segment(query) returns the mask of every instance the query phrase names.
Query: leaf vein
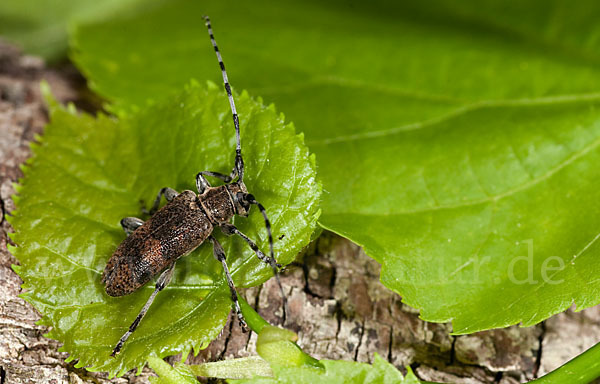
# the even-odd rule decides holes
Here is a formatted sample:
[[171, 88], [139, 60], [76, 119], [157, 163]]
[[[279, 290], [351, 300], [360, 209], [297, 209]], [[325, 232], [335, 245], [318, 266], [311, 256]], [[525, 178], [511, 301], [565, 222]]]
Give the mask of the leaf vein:
[[335, 214], [327, 214], [327, 216], [331, 216], [351, 214], [355, 214], [367, 216], [372, 216], [391, 217], [403, 215], [417, 214], [439, 210], [454, 209], [471, 206], [496, 202], [519, 192], [524, 191], [552, 177], [552, 176], [600, 146], [600, 136], [588, 145], [577, 151], [572, 154], [567, 158], [548, 170], [547, 172], [516, 187], [495, 195], [488, 195], [486, 198], [453, 204], [442, 205], [434, 208], [428, 207], [420, 208], [398, 212], [387, 213], [377, 212], [343, 212]]

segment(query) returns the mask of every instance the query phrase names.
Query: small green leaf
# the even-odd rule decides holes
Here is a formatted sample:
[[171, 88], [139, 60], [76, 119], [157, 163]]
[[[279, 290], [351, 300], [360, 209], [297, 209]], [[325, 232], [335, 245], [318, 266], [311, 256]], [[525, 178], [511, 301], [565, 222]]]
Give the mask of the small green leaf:
[[[253, 377], [239, 380], [229, 379], [228, 383], [247, 384], [339, 384], [418, 384], [422, 383], [417, 379], [410, 369], [405, 377], [391, 364], [376, 354], [372, 365], [357, 362], [324, 360], [320, 361], [326, 369], [318, 369], [310, 366], [296, 367], [275, 367], [272, 371], [263, 367], [264, 360], [251, 357], [227, 360], [220, 362], [189, 366], [178, 364], [174, 368], [162, 360], [155, 357], [149, 358], [149, 364], [160, 377], [150, 379], [155, 384], [199, 383], [190, 374], [206, 377], [231, 378], [231, 369], [235, 370], [241, 368], [240, 374]], [[212, 369], [219, 364], [222, 368]]]
[[600, 3], [593, 1], [519, 1], [487, 0], [380, 1], [270, 2], [257, 0], [249, 3], [177, 1], [131, 18], [78, 27], [74, 37], [75, 61], [91, 80], [92, 88], [124, 109], [167, 94], [192, 78], [218, 77], [214, 56], [198, 14], [209, 14], [233, 84], [259, 94], [283, 108], [306, 136], [307, 143], [316, 153], [325, 190], [321, 225], [358, 243], [383, 266], [381, 280], [430, 321], [452, 321], [457, 334], [520, 323], [532, 325], [576, 303], [580, 309], [600, 303], [599, 259], [600, 191], [595, 180], [600, 180], [600, 25], [597, 21]]
[[391, 364], [376, 354], [372, 365], [361, 363], [346, 361], [321, 360], [320, 363], [325, 366], [325, 370], [307, 366], [299, 367], [294, 367], [272, 366], [275, 378], [257, 378], [242, 380], [229, 380], [230, 383], [243, 384], [334, 384], [342, 383], [347, 384], [419, 384], [420, 382], [410, 370], [405, 377]]
[[323, 368], [319, 361], [304, 352], [296, 343], [298, 339], [297, 334], [290, 330], [272, 326], [265, 320], [247, 303], [245, 299], [240, 298], [240, 307], [249, 327], [258, 334], [257, 344], [256, 348], [259, 355], [266, 360], [273, 364], [284, 366], [310, 366], [318, 368]]
[[267, 377], [273, 377], [271, 366], [264, 360], [256, 355], [250, 357], [224, 360], [196, 365], [189, 365], [179, 362], [173, 367], [160, 358], [152, 357], [148, 358], [148, 364], [159, 376], [159, 378], [149, 378], [155, 384], [171, 384], [188, 383], [193, 384], [198, 383], [196, 376], [203, 377], [226, 379], [244, 379], [253, 378], [258, 376]]
[[[238, 372], [253, 380], [238, 381], [238, 383], [261, 383], [265, 384], [280, 383], [295, 383], [293, 374], [299, 372], [298, 377], [308, 376], [305, 382], [314, 384], [343, 382], [352, 383], [352, 378], [348, 379], [349, 375], [363, 368], [358, 363], [322, 361], [328, 367], [335, 365], [346, 367], [345, 372], [338, 377], [339, 381], [331, 380], [332, 372], [328, 374], [323, 370], [320, 375], [315, 375], [316, 371], [305, 366], [303, 371], [296, 371], [286, 375], [281, 374], [281, 370], [275, 370], [280, 374], [275, 378], [271, 378], [273, 375], [271, 369], [263, 371], [260, 367], [266, 363], [263, 359], [250, 357], [200, 365], [186, 366], [180, 363], [174, 368], [158, 358], [149, 358], [149, 365], [162, 377], [158, 378], [151, 378], [152, 382], [158, 384], [176, 384], [187, 381], [191, 372], [199, 376], [225, 378], [232, 378], [230, 369], [244, 366], [243, 371]], [[532, 381], [530, 383], [543, 384], [563, 383], [576, 384], [586, 384], [600, 376], [600, 343], [558, 368], [542, 377]], [[364, 382], [368, 383], [372, 381], [379, 384], [394, 383], [416, 384], [421, 383], [414, 375], [410, 369], [404, 379], [395, 368], [376, 354], [372, 373], [365, 377]], [[213, 370], [212, 366], [219, 367]], [[209, 372], [213, 374], [205, 374]], [[197, 383], [194, 379], [193, 383]]]
[[[235, 138], [228, 101], [224, 91], [213, 84], [207, 88], [191, 85], [182, 93], [121, 120], [101, 115], [95, 118], [56, 106], [41, 143], [34, 145], [34, 159], [26, 169], [12, 224], [17, 232], [12, 236], [18, 247], [13, 251], [22, 265], [16, 269], [24, 281], [25, 298], [44, 314], [42, 323], [53, 327], [48, 335], [64, 343], [62, 350], [71, 353], [69, 360], [78, 359], [77, 366], [120, 374], [131, 368], [143, 366], [149, 356], [161, 357], [203, 348], [220, 333], [230, 311], [231, 301], [220, 263], [214, 259], [210, 244], [204, 244], [195, 252], [178, 260], [173, 281], [157, 298], [137, 330], [126, 343], [122, 353], [116, 359], [109, 356], [118, 339], [127, 329], [154, 288], [153, 283], [128, 296], [114, 298], [107, 296], [101, 283], [101, 274], [109, 257], [125, 236], [118, 223], [123, 216], [140, 216], [140, 199], [148, 206], [161, 187], [169, 186], [178, 190], [195, 189], [195, 174], [202, 169], [228, 173], [233, 166]], [[314, 160], [290, 123], [286, 125], [273, 106], [266, 107], [243, 92], [236, 100], [241, 121], [242, 147], [246, 167], [245, 182], [249, 190], [266, 208], [273, 227], [276, 258], [284, 265], [290, 262], [309, 241], [319, 215], [320, 186], [316, 180]], [[233, 278], [238, 287], [256, 286], [272, 276], [272, 270], [258, 259], [242, 240], [227, 238], [217, 230], [215, 234], [225, 248]], [[234, 223], [264, 250], [268, 249], [266, 228], [261, 214], [254, 208], [248, 218], [235, 217]]]
[[235, 379], [250, 378], [258, 376], [264, 376], [268, 377], [273, 375], [269, 364], [264, 360], [258, 356], [252, 356], [250, 357], [242, 358], [218, 361], [197, 365], [192, 365], [188, 366], [189, 370], [197, 376], [206, 377], [212, 377], [230, 379]]
[[184, 364], [179, 363], [176, 367], [173, 367], [160, 358], [151, 355], [148, 359], [148, 364], [160, 377], [150, 377], [151, 383], [156, 384], [199, 384], [195, 377]]
[[263, 327], [258, 336], [256, 349], [258, 354], [264, 359], [273, 365], [285, 367], [294, 367], [309, 366], [313, 368], [323, 368], [321, 364], [315, 359], [304, 352], [296, 343], [298, 339], [297, 334], [290, 330], [267, 325]]
[[[280, 366], [274, 365], [272, 370], [266, 366], [264, 360], [254, 357], [227, 360], [219, 362], [188, 366], [180, 363], [173, 367], [157, 357], [149, 358], [149, 364], [160, 377], [151, 379], [154, 384], [199, 383], [193, 378], [193, 374], [205, 377], [227, 378], [229, 383], [248, 384], [334, 384], [342, 383], [347, 384], [421, 384], [409, 368], [406, 377], [391, 364], [376, 354], [372, 365], [348, 361], [321, 360], [320, 362], [324, 369], [320, 369], [313, 366]], [[246, 377], [245, 379], [233, 380], [233, 376]]]
[[230, 379], [238, 378], [243, 380], [228, 380], [233, 383], [306, 383], [310, 384], [329, 383], [366, 383], [381, 384], [420, 383], [409, 368], [406, 378], [391, 364], [375, 354], [373, 365], [346, 361], [318, 361], [301, 350], [295, 343], [299, 336], [289, 330], [271, 326], [254, 311], [243, 299], [241, 303], [246, 318], [252, 319], [251, 327], [256, 332], [256, 327], [260, 327], [257, 343], [257, 352], [266, 360], [256, 357], [242, 358], [190, 366], [180, 363], [172, 367], [160, 359], [154, 357], [149, 359], [149, 364], [161, 377], [153, 380], [154, 384], [175, 384], [179, 382], [188, 382], [193, 375]]

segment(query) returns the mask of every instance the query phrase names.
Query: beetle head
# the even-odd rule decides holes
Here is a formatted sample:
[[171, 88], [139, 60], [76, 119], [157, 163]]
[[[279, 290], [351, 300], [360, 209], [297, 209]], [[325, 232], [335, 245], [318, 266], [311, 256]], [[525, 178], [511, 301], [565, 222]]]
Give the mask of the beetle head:
[[236, 214], [244, 217], [248, 216], [251, 205], [248, 198], [253, 196], [248, 193], [246, 188], [243, 183], [235, 183], [227, 185], [233, 199]]

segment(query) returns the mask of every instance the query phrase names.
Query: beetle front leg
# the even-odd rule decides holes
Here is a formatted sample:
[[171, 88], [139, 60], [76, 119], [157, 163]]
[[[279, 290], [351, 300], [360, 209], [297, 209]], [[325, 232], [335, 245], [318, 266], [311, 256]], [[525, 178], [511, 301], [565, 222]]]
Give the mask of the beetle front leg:
[[171, 280], [173, 273], [175, 263], [174, 263], [160, 275], [156, 283], [154, 291], [127, 331], [121, 338], [113, 350], [110, 356], [115, 356], [120, 353], [123, 346], [126, 341], [135, 330], [143, 318], [153, 302], [157, 294], [164, 289], [164, 287], [168, 285]]
[[199, 172], [196, 176], [196, 185], [199, 195], [203, 194], [206, 189], [210, 187], [210, 184], [203, 175], [207, 172]]
[[234, 284], [230, 274], [229, 269], [226, 262], [226, 256], [224, 251], [220, 243], [211, 235], [209, 239], [213, 245], [213, 250], [214, 256], [217, 260], [221, 262], [225, 273], [226, 279], [228, 283], [230, 290], [235, 312], [238, 318], [240, 326], [242, 327], [243, 332], [247, 332], [247, 325], [242, 314], [238, 299], [238, 295]]
[[196, 183], [197, 189], [199, 194], [202, 194], [205, 190], [211, 186], [205, 176], [209, 176], [217, 178], [221, 180], [226, 183], [230, 183], [233, 177], [229, 175], [225, 175], [221, 173], [217, 172], [209, 171], [201, 171], [196, 176]]
[[124, 217], [120, 222], [121, 225], [123, 229], [127, 236], [128, 236], [132, 233], [139, 227], [144, 224], [144, 221], [138, 218], [134, 217]]

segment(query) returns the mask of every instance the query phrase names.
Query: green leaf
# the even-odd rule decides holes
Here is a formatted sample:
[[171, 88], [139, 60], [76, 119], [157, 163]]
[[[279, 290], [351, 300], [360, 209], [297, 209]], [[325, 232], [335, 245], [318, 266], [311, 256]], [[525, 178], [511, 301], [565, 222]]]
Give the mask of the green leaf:
[[[248, 377], [250, 373], [257, 375], [251, 378], [235, 380], [229, 379], [228, 383], [245, 384], [306, 384], [335, 384], [339, 383], [350, 384], [421, 384], [410, 369], [405, 377], [391, 364], [376, 354], [372, 365], [348, 361], [320, 360], [325, 369], [307, 366], [291, 367], [272, 366], [272, 371], [264, 367], [264, 361], [256, 358], [246, 358], [227, 360], [220, 362], [189, 366], [179, 363], [174, 368], [162, 360], [154, 357], [149, 359], [149, 364], [157, 373], [160, 377], [151, 379], [154, 384], [198, 383], [193, 377], [200, 369], [202, 373], [214, 373], [209, 377], [228, 378], [232, 377], [232, 372], [244, 368], [238, 373]], [[216, 369], [216, 365], [222, 366]], [[262, 372], [263, 376], [259, 376]]]
[[204, 3], [180, 0], [127, 20], [118, 19], [79, 27], [74, 35], [75, 61], [91, 81], [92, 88], [122, 109], [164, 96], [191, 77], [218, 79], [215, 59], [199, 15], [209, 13], [232, 83], [277, 103], [306, 135], [308, 146], [316, 153], [324, 186], [322, 226], [355, 241], [383, 265], [381, 280], [430, 321], [452, 321], [457, 334], [516, 324], [532, 325], [576, 303], [580, 309], [600, 302], [600, 282], [597, 278], [600, 196], [597, 186], [600, 136], [600, 26], [596, 19], [600, 4], [593, 1], [522, 1], [509, 4], [502, 0], [370, 2], [303, 2], [295, 1], [235, 3], [225, 1]]
[[229, 382], [242, 383], [289, 383], [300, 384], [305, 383], [309, 384], [326, 383], [358, 383], [362, 384], [377, 383], [381, 384], [404, 383], [420, 383], [409, 369], [406, 378], [391, 364], [375, 354], [373, 365], [347, 361], [336, 361], [324, 360], [318, 361], [302, 351], [295, 343], [298, 337], [294, 332], [269, 325], [265, 325], [259, 333], [256, 348], [261, 357], [269, 363], [273, 371], [273, 378], [256, 378]]
[[132, 15], [138, 12], [142, 2], [145, 10], [161, 4], [156, 0], [150, 2], [138, 0], [10, 0], [0, 2], [0, 36], [19, 44], [26, 52], [40, 56], [53, 62], [66, 57], [68, 42], [68, 30], [71, 23], [89, 22], [106, 18], [116, 15]]
[[[120, 374], [131, 368], [143, 366], [148, 356], [164, 356], [203, 348], [220, 333], [230, 311], [231, 300], [220, 263], [214, 259], [210, 244], [203, 244], [196, 252], [178, 260], [173, 281], [159, 296], [117, 359], [109, 356], [118, 339], [127, 329], [155, 287], [151, 284], [128, 296], [114, 298], [107, 296], [101, 283], [101, 274], [109, 257], [125, 236], [118, 222], [124, 216], [140, 216], [140, 199], [151, 203], [160, 187], [169, 186], [178, 190], [195, 189], [195, 174], [202, 169], [228, 173], [233, 166], [235, 138], [228, 101], [224, 91], [213, 84], [206, 88], [191, 84], [183, 93], [120, 120], [101, 115], [96, 118], [55, 106], [41, 144], [34, 146], [35, 157], [26, 169], [17, 200], [17, 212], [11, 221], [16, 231], [13, 239], [19, 245], [14, 251], [22, 266], [14, 268], [24, 280], [25, 298], [44, 314], [42, 323], [54, 327], [48, 335], [64, 343], [63, 350], [71, 353], [70, 359], [79, 359], [77, 366]], [[320, 187], [316, 180], [314, 160], [291, 124], [284, 124], [283, 116], [243, 93], [236, 99], [241, 121], [242, 145], [246, 168], [245, 184], [266, 208], [273, 227], [276, 258], [284, 265], [290, 262], [309, 241], [320, 212], [318, 206]], [[272, 270], [258, 259], [244, 242], [227, 238], [216, 229], [215, 234], [225, 248], [233, 278], [238, 287], [256, 286], [272, 276]], [[255, 208], [248, 218], [235, 217], [234, 223], [264, 250], [268, 250], [267, 235], [262, 215]]]
[[296, 343], [298, 336], [292, 331], [268, 325], [264, 327], [260, 332], [257, 339], [257, 352], [260, 356], [274, 365], [285, 367], [289, 367], [293, 366], [298, 367], [306, 366], [314, 368], [323, 368], [323, 366], [314, 358], [304, 352]]
[[600, 343], [597, 344], [558, 368], [542, 377], [530, 382], [532, 384], [551, 384], [558, 383], [581, 384], [587, 384], [595, 381], [600, 375]]
[[148, 359], [148, 364], [160, 377], [149, 377], [151, 384], [195, 384], [199, 383], [186, 365], [179, 363], [174, 367], [173, 367], [160, 358], [151, 355]]
[[418, 384], [420, 382], [410, 370], [405, 377], [391, 364], [375, 354], [373, 365], [348, 361], [321, 360], [320, 362], [325, 366], [325, 370], [305, 366], [301, 367], [290, 367], [272, 366], [274, 374], [274, 378], [258, 378], [239, 380], [229, 380], [230, 383], [245, 384], [283, 384], [287, 383], [294, 384], [326, 384], [330, 383], [335, 384], [339, 383], [350, 384], [354, 383], [359, 384]]
[[254, 357], [235, 359], [197, 365], [187, 365], [179, 363], [172, 367], [161, 359], [155, 357], [149, 358], [149, 365], [161, 376], [152, 382], [156, 384], [173, 384], [181, 382], [196, 382], [193, 378], [194, 374], [199, 376], [231, 379], [238, 378], [243, 380], [228, 380], [234, 383], [308, 383], [312, 384], [323, 383], [358, 383], [363, 384], [376, 383], [381, 384], [420, 383], [409, 368], [405, 377], [391, 364], [375, 353], [373, 365], [346, 361], [319, 361], [304, 353], [294, 342], [299, 338], [294, 332], [269, 325], [246, 302], [242, 300], [244, 315], [253, 321], [250, 325], [254, 331], [259, 332], [256, 348], [263, 359]]
[[235, 379], [252, 378], [258, 376], [269, 377], [273, 376], [271, 367], [266, 361], [256, 355], [250, 357], [231, 359], [194, 365], [186, 365], [180, 362], [173, 367], [161, 359], [154, 357], [149, 358], [148, 363], [151, 368], [159, 375], [159, 378], [151, 378], [151, 381], [156, 384], [178, 384], [183, 382], [198, 383], [195, 376], [226, 379]]
[[[198, 383], [190, 379], [194, 375], [206, 377], [231, 378], [236, 375], [242, 375], [247, 378], [253, 378], [242, 382], [260, 383], [287, 382], [282, 375], [278, 376], [279, 381], [272, 379], [272, 370], [263, 366], [268, 362], [256, 357], [248, 357], [198, 365], [187, 366], [180, 363], [173, 368], [161, 359], [155, 358], [149, 359], [149, 365], [159, 374], [161, 378], [151, 378], [152, 382], [158, 384], [175, 384], [183, 382]], [[600, 376], [600, 343], [580, 355], [558, 368], [542, 377], [532, 381], [531, 384], [550, 384], [557, 383], [586, 384]], [[388, 363], [376, 354], [373, 366], [378, 376], [383, 379], [375, 382], [380, 383], [394, 382], [405, 383], [420, 383], [410, 370], [403, 381], [398, 372]], [[321, 375], [315, 375], [319, 371], [303, 366], [304, 370], [300, 371], [301, 376], [307, 371], [313, 378], [317, 378], [315, 383], [325, 382], [328, 375], [325, 370], [321, 370]], [[342, 362], [350, 371], [356, 371], [362, 367], [350, 362]], [[339, 379], [346, 378], [347, 371]], [[323, 361], [328, 367], [331, 362]], [[264, 378], [256, 378], [255, 375], [264, 376]], [[339, 382], [332, 379], [331, 382]]]
[[251, 356], [249, 357], [225, 360], [220, 361], [188, 366], [189, 370], [196, 376], [239, 379], [244, 378], [249, 378], [257, 376], [272, 376], [272, 371], [269, 364], [264, 360], [258, 356]]
[[250, 329], [258, 334], [256, 350], [261, 357], [272, 364], [276, 364], [282, 366], [306, 366], [315, 368], [324, 368], [317, 360], [303, 351], [296, 343], [298, 339], [297, 334], [290, 330], [272, 326], [265, 320], [247, 303], [245, 299], [240, 298], [240, 307]]

